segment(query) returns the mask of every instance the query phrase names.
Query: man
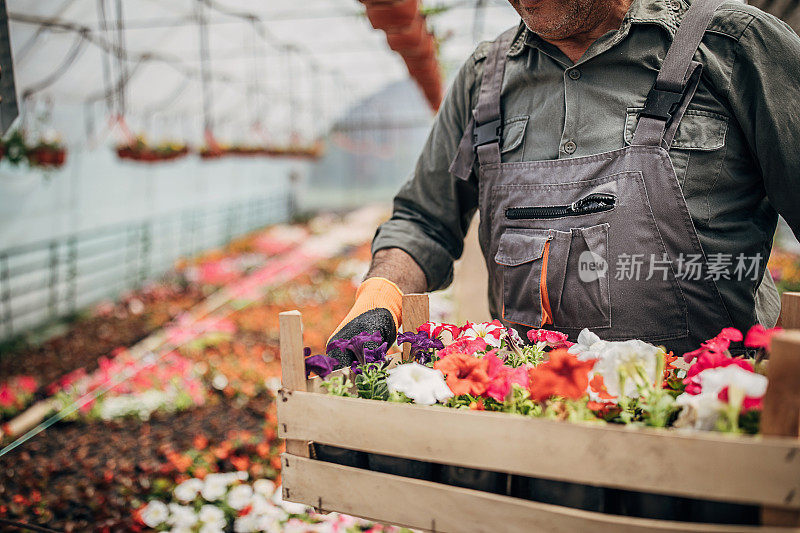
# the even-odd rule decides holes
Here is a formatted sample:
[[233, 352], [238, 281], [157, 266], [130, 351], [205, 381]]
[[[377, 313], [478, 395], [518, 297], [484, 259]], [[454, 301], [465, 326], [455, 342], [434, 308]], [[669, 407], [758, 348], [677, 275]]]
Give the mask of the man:
[[492, 43], [482, 43], [461, 68], [445, 100], [412, 177], [395, 197], [393, 218], [380, 227], [373, 241], [373, 262], [353, 308], [333, 337], [347, 337], [360, 331], [379, 329], [390, 342], [400, 322], [401, 294], [437, 290], [452, 281], [452, 262], [461, 255], [465, 232], [476, 209], [481, 211], [480, 241], [489, 272], [491, 314], [516, 328], [554, 328], [575, 336], [585, 326], [607, 339], [642, 338], [682, 354], [728, 325], [746, 329], [757, 322], [772, 327], [779, 313], [778, 295], [766, 266], [779, 213], [800, 236], [800, 126], [795, 109], [800, 97], [800, 39], [784, 22], [737, 1], [693, 0], [691, 7], [681, 0], [509, 0], [523, 20], [518, 29], [509, 30]]

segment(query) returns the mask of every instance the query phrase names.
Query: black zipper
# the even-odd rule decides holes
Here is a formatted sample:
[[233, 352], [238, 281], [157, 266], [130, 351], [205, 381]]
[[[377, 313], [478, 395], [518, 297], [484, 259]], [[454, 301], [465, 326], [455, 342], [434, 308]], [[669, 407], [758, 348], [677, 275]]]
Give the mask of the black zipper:
[[569, 216], [576, 216], [601, 212], [610, 210], [614, 208], [616, 200], [615, 196], [611, 194], [601, 193], [593, 193], [568, 205], [556, 206], [518, 207], [507, 208], [505, 212], [507, 219], [513, 220], [528, 219], [546, 219], [559, 218]]

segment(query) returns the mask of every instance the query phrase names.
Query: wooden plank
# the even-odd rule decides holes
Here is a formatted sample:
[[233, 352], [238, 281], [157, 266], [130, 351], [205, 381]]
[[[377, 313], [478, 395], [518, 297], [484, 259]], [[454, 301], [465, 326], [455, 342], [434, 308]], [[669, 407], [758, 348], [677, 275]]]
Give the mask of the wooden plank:
[[[762, 435], [775, 436], [800, 437], [800, 330], [784, 331], [772, 339], [768, 369], [769, 384], [764, 399], [760, 430]], [[800, 526], [800, 511], [766, 507], [762, 511], [762, 520], [764, 524], [786, 526]], [[794, 297], [790, 301], [798, 301]], [[793, 320], [795, 315], [790, 314]]]
[[307, 440], [370, 452], [545, 478], [648, 492], [800, 509], [800, 442], [794, 439], [723, 435], [706, 432], [685, 433], [674, 430], [655, 430], [600, 424], [578, 424], [497, 413], [429, 407], [296, 392], [278, 401], [279, 434], [284, 437]]
[[285, 499], [330, 511], [336, 511], [377, 521], [435, 532], [474, 533], [498, 532], [557, 533], [591, 532], [596, 533], [662, 533], [685, 532], [723, 533], [776, 533], [800, 530], [772, 527], [732, 526], [652, 520], [603, 514], [525, 500], [337, 465], [284, 454], [282, 458], [282, 479]]
[[796, 292], [787, 292], [782, 294], [781, 299], [781, 311], [778, 323], [780, 326], [786, 329], [800, 329], [800, 293]]
[[[282, 388], [292, 391], [306, 391], [305, 366], [303, 348], [302, 320], [300, 312], [295, 310], [279, 313], [281, 366], [282, 372]], [[305, 457], [310, 457], [309, 445], [307, 440], [286, 439], [286, 451], [294, 455], [299, 455]], [[279, 426], [281, 421], [279, 416]]]
[[[410, 332], [415, 331], [423, 324], [429, 321], [429, 296], [426, 294], [407, 294], [403, 296], [402, 305], [402, 319], [404, 332]], [[410, 344], [406, 343], [403, 348], [403, 360], [406, 361], [410, 359]]]

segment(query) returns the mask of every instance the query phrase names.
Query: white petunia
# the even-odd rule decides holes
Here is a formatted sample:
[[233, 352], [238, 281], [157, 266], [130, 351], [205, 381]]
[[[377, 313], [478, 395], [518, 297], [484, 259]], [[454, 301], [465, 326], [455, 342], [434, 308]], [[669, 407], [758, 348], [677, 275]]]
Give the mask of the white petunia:
[[227, 492], [229, 482], [227, 477], [221, 474], [208, 474], [205, 479], [203, 487], [200, 492], [203, 498], [208, 501], [216, 501], [224, 497]]
[[[581, 353], [577, 356], [581, 359], [591, 354], [598, 360], [591, 373], [601, 375], [608, 392], [613, 396], [618, 396], [622, 393], [629, 397], [638, 397], [637, 382], [646, 381], [652, 385], [656, 382], [659, 365], [659, 358], [664, 358], [664, 351], [660, 348], [636, 339], [620, 342], [611, 342], [605, 341], [593, 342], [588, 350]], [[624, 391], [621, 390], [624, 382]]]
[[170, 515], [168, 521], [169, 524], [178, 527], [186, 527], [190, 528], [196, 524], [198, 520], [197, 515], [192, 507], [180, 505], [175, 503], [169, 503], [169, 509]]
[[242, 481], [246, 481], [249, 477], [249, 475], [247, 471], [240, 470], [233, 473], [232, 474], [236, 480]]
[[682, 407], [678, 417], [674, 424], [675, 428], [692, 428], [692, 429], [709, 431], [714, 429], [724, 404], [718, 400], [717, 394], [704, 393], [696, 395], [692, 395], [687, 393], [683, 393], [676, 398], [675, 404]]
[[254, 481], [253, 485], [253, 489], [255, 493], [260, 494], [267, 498], [271, 498], [275, 490], [275, 486], [274, 482], [268, 479], [261, 478]]
[[256, 523], [257, 531], [267, 533], [280, 533], [284, 531], [279, 520], [272, 517], [268, 515], [256, 515]]
[[224, 528], [226, 524], [224, 521], [221, 525], [219, 524], [206, 523], [202, 525], [198, 531], [198, 533], [222, 533], [226, 532]]
[[703, 393], [707, 393], [716, 395], [726, 387], [735, 388], [742, 392], [744, 396], [756, 398], [762, 397], [766, 391], [768, 380], [765, 376], [744, 369], [736, 365], [730, 365], [726, 367], [709, 368], [697, 374], [697, 378], [700, 382]]
[[202, 480], [196, 478], [192, 478], [183, 482], [176, 486], [173, 492], [174, 496], [181, 502], [187, 503], [195, 499], [198, 493], [203, 487], [204, 484]]
[[169, 533], [193, 533], [193, 529], [191, 527], [181, 526], [176, 526], [169, 530]]
[[467, 327], [458, 338], [481, 338], [489, 345], [493, 347], [500, 347], [501, 343], [500, 337], [505, 330], [505, 328], [489, 322], [479, 323], [474, 323], [468, 322]]
[[248, 485], [239, 485], [232, 488], [228, 494], [227, 502], [230, 507], [236, 510], [240, 510], [249, 505], [253, 496], [253, 489]]
[[226, 524], [225, 514], [223, 510], [215, 505], [205, 504], [201, 508], [198, 514], [198, 518], [203, 524], [215, 525], [223, 528]]
[[248, 533], [260, 531], [258, 520], [257, 516], [251, 513], [247, 515], [239, 517], [235, 520], [233, 526], [234, 532], [239, 533]]
[[401, 364], [388, 371], [387, 386], [391, 392], [401, 392], [418, 404], [425, 405], [431, 405], [439, 401], [443, 401], [453, 396], [452, 392], [446, 384], [444, 377], [441, 371], [424, 366], [417, 363]]
[[166, 521], [169, 516], [169, 511], [167, 505], [162, 502], [157, 500], [153, 500], [147, 504], [140, 514], [142, 521], [148, 526], [152, 528], [160, 525]]

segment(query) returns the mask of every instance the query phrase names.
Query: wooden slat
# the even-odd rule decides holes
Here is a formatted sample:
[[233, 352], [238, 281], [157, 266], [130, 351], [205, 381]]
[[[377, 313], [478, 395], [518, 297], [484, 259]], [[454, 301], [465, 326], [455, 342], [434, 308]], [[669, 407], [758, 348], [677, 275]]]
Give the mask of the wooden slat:
[[[279, 313], [280, 341], [280, 348], [282, 375], [282, 388], [292, 391], [306, 391], [305, 363], [303, 349], [302, 322], [301, 313], [297, 310]], [[309, 445], [307, 440], [286, 439], [286, 452], [306, 457], [310, 457]], [[279, 426], [282, 421], [279, 414]]]
[[[429, 321], [429, 296], [426, 294], [408, 294], [403, 296], [402, 305], [402, 315], [403, 329], [406, 333], [415, 331], [423, 324]], [[410, 344], [406, 343], [403, 349], [403, 360], [406, 361], [410, 359]]]
[[[760, 430], [763, 435], [794, 437], [800, 437], [800, 331], [794, 330], [779, 333], [772, 340], [768, 370], [769, 383], [764, 399]], [[800, 526], [800, 511], [766, 507], [762, 511], [762, 520], [764, 524], [786, 526]]]
[[429, 482], [368, 471], [282, 454], [282, 478], [285, 499], [317, 507], [326, 511], [336, 511], [369, 519], [428, 531], [462, 533], [508, 532], [545, 533], [662, 533], [685, 532], [722, 533], [782, 533], [800, 530], [774, 527], [730, 526], [653, 520], [602, 514], [524, 500]]
[[796, 292], [785, 292], [781, 298], [781, 310], [778, 325], [786, 329], [800, 329], [800, 293]]
[[800, 442], [794, 439], [731, 436], [709, 433], [681, 433], [674, 430], [648, 430], [624, 426], [577, 424], [506, 414], [419, 406], [297, 392], [284, 395], [278, 403], [281, 436], [318, 442], [371, 452], [546, 478], [657, 493], [798, 509], [800, 505]]

